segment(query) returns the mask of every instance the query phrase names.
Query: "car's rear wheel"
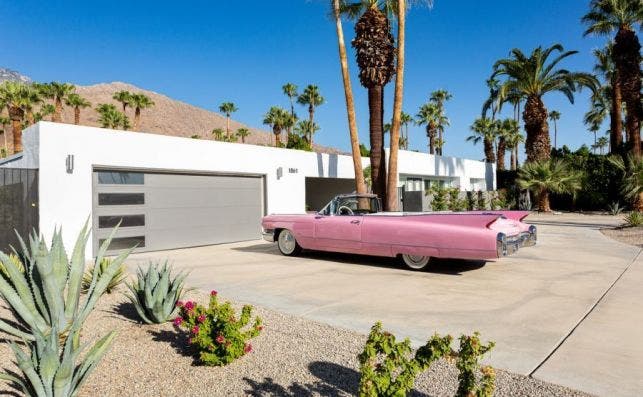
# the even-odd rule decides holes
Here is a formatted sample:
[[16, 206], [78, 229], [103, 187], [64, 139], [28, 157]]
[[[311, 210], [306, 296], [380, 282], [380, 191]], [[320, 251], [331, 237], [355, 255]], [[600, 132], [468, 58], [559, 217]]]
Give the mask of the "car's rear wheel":
[[421, 270], [427, 267], [430, 261], [431, 257], [427, 256], [422, 256], [402, 254], [402, 259], [406, 266], [413, 270]]
[[301, 247], [300, 247], [291, 231], [287, 229], [280, 230], [278, 237], [278, 246], [281, 253], [286, 256], [294, 256], [298, 255], [301, 251]]

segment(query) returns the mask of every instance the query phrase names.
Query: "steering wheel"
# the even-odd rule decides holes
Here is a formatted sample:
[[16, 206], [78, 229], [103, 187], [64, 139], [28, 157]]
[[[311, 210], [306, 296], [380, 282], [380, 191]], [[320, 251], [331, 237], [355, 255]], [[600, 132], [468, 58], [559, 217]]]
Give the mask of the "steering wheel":
[[343, 205], [338, 208], [338, 214], [341, 215], [354, 215], [354, 213], [352, 209], [346, 206]]

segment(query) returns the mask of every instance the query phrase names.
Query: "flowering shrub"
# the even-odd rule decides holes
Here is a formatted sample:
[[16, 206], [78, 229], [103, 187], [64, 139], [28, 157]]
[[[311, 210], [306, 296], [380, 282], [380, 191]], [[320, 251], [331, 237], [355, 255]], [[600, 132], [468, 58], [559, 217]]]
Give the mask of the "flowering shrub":
[[[459, 380], [459, 386], [455, 397], [466, 397], [470, 396], [485, 397], [492, 397], [495, 389], [495, 372], [491, 366], [480, 366], [479, 362], [483, 355], [494, 347], [494, 343], [490, 342], [486, 345], [482, 344], [479, 337], [479, 333], [475, 332], [472, 336], [462, 335], [460, 338], [460, 348], [457, 357], [456, 366], [459, 371], [458, 382]], [[482, 373], [479, 382], [476, 379], [476, 371]]]
[[179, 308], [179, 315], [173, 322], [175, 326], [186, 330], [189, 334], [188, 343], [199, 350], [199, 359], [201, 363], [210, 366], [221, 366], [226, 365], [252, 351], [252, 345], [248, 342], [253, 338], [258, 336], [262, 329], [262, 323], [260, 318], [256, 317], [252, 326], [248, 327], [252, 313], [252, 306], [246, 304], [242, 309], [241, 316], [237, 319], [234, 309], [229, 302], [219, 304], [217, 291], [212, 291], [210, 295], [210, 302], [207, 308], [192, 301], [176, 303]]

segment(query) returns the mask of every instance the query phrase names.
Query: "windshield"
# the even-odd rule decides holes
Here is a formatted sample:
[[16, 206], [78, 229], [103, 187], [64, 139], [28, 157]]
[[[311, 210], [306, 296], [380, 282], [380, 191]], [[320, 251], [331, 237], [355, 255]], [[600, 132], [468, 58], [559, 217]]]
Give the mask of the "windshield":
[[376, 213], [379, 211], [379, 200], [375, 197], [344, 196], [346, 197], [337, 197], [334, 199], [325, 207], [319, 212], [322, 215], [336, 215], [343, 216], [360, 215]]

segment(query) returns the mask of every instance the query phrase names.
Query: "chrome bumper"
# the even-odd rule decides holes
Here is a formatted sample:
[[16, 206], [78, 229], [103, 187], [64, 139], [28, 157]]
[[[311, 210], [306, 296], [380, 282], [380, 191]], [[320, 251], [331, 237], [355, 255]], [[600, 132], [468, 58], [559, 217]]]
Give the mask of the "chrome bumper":
[[263, 239], [269, 242], [273, 242], [275, 241], [274, 236], [274, 229], [265, 229], [262, 231], [262, 235]]
[[497, 254], [499, 258], [513, 254], [523, 247], [533, 246], [536, 245], [537, 239], [537, 228], [533, 225], [529, 227], [529, 232], [524, 232], [519, 235], [511, 237], [507, 237], [504, 233], [498, 233], [497, 238]]

